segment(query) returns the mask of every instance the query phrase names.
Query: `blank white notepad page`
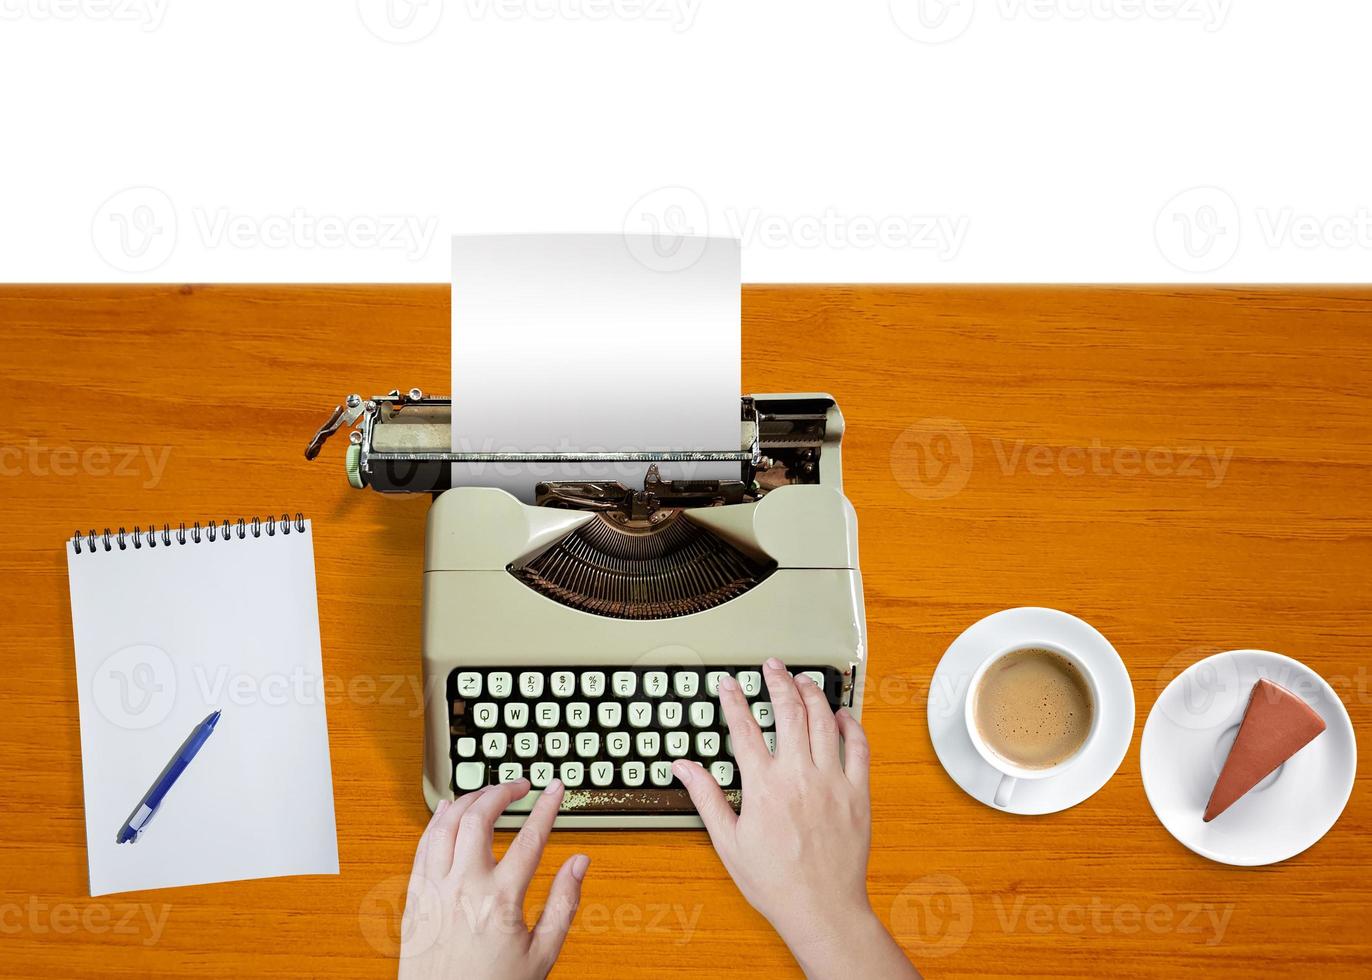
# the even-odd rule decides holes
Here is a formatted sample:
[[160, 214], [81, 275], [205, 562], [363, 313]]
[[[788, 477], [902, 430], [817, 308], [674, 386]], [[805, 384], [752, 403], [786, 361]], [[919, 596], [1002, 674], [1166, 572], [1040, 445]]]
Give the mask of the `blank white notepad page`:
[[[200, 539], [144, 535], [111, 539], [82, 537], [67, 544], [79, 707], [90, 888], [92, 896], [130, 890], [292, 874], [338, 873], [338, 861], [310, 525], [280, 523], [268, 534], [265, 525]], [[217, 709], [221, 719], [136, 842], [116, 844], [117, 832], [196, 725]]]

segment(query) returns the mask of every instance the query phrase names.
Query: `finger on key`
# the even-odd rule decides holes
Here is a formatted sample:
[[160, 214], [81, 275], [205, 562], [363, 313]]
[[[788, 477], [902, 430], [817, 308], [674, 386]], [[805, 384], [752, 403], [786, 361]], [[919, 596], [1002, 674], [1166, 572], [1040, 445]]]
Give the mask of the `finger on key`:
[[741, 776], [746, 780], [748, 774], [770, 760], [770, 755], [762, 738], [761, 731], [749, 708], [738, 682], [733, 676], [726, 674], [720, 679], [719, 696], [722, 713], [727, 724], [735, 758], [739, 766]]
[[849, 782], [865, 793], [869, 792], [870, 749], [863, 727], [845, 706], [835, 716], [844, 741], [844, 772]]
[[823, 770], [836, 770], [840, 768], [840, 751], [837, 722], [821, 689], [806, 675], [798, 674], [795, 679], [795, 686], [806, 708], [811, 755], [816, 767]]
[[563, 783], [555, 778], [542, 792], [520, 830], [499, 863], [497, 873], [504, 877], [517, 892], [521, 901], [539, 864], [564, 795]]
[[457, 839], [452, 867], [454, 873], [480, 868], [490, 869], [495, 865], [492, 853], [494, 822], [512, 802], [526, 796], [532, 784], [525, 778], [510, 782], [491, 786], [463, 815], [459, 822]]
[[447, 874], [453, 864], [455, 843], [458, 825], [463, 815], [485, 792], [484, 788], [467, 794], [455, 801], [450, 801], [446, 807], [437, 808], [422, 838], [420, 847], [424, 852], [423, 871], [432, 880], [438, 880]]
[[779, 659], [772, 657], [765, 662], [763, 671], [772, 705], [772, 711], [777, 735], [776, 758], [807, 763], [811, 761], [806, 708], [800, 697], [793, 679]]

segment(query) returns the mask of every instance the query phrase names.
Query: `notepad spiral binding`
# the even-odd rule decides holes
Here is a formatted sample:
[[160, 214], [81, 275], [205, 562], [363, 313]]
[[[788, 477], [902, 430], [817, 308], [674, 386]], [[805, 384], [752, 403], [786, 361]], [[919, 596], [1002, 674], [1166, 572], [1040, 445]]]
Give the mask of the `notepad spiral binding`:
[[75, 554], [83, 554], [83, 538], [86, 543], [85, 551], [95, 553], [103, 547], [104, 551], [162, 547], [192, 543], [230, 541], [235, 536], [241, 540], [250, 534], [254, 537], [273, 536], [277, 533], [288, 535], [294, 530], [301, 533], [306, 530], [304, 515], [298, 512], [293, 519], [286, 513], [278, 520], [272, 517], [239, 518], [236, 522], [226, 519], [221, 524], [211, 521], [204, 527], [198, 520], [189, 528], [183, 521], [174, 531], [170, 524], [163, 524], [160, 530], [151, 523], [146, 531], [136, 525], [131, 533], [121, 526], [116, 533], [107, 528], [101, 534], [94, 529], [85, 534], [78, 529], [72, 540]]

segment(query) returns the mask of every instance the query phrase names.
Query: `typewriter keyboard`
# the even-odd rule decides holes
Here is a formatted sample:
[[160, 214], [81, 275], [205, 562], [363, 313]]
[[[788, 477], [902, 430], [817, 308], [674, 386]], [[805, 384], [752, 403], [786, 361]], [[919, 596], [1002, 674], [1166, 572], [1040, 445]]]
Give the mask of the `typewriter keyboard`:
[[[776, 746], [771, 704], [759, 667], [522, 668], [458, 668], [448, 678], [453, 789], [457, 797], [492, 783], [528, 778], [536, 792], [558, 777], [568, 789], [560, 812], [588, 814], [695, 814], [695, 809], [681, 784], [672, 776], [671, 763], [679, 757], [697, 761], [717, 780], [736, 809], [741, 802], [740, 781], [718, 699], [718, 679], [726, 673], [736, 677], [770, 749]], [[838, 669], [791, 666], [792, 673], [806, 673], [822, 688], [833, 710], [839, 706], [844, 676]], [[534, 791], [510, 808], [512, 812], [528, 810], [536, 796]]]

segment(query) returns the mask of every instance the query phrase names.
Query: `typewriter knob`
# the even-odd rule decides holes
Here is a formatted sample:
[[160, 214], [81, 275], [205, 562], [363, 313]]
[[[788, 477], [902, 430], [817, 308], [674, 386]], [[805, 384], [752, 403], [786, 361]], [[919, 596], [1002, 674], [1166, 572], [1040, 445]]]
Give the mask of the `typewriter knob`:
[[350, 444], [347, 448], [345, 456], [345, 466], [348, 482], [354, 489], [363, 489], [365, 485], [362, 477], [360, 465], [361, 451], [361, 446], [357, 444]]

